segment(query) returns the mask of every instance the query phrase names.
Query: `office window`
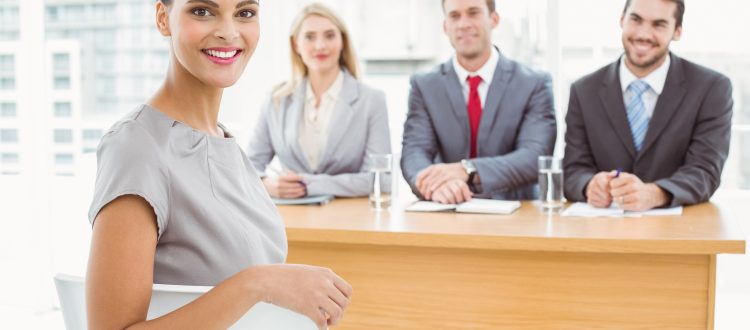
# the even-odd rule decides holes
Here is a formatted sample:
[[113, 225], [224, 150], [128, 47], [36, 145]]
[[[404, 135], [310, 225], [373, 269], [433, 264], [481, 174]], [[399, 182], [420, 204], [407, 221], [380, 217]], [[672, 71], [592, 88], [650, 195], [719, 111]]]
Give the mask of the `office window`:
[[15, 66], [14, 55], [8, 54], [3, 54], [1, 55], [0, 56], [0, 75], [13, 75], [13, 74], [15, 70]]
[[18, 27], [19, 21], [19, 8], [17, 7], [10, 7], [12, 8], [7, 8], [5, 12], [5, 17], [3, 17], [3, 21], [5, 22], [6, 26], [17, 27]]
[[116, 83], [115, 78], [111, 77], [98, 77], [96, 87], [98, 95], [110, 95], [116, 93]]
[[0, 144], [4, 144], [17, 143], [18, 141], [18, 130], [16, 129], [0, 129]]
[[[94, 32], [93, 35], [94, 40], [97, 49], [114, 49], [118, 44], [117, 34], [115, 29], [102, 29]], [[122, 46], [121, 42], [118, 46]], [[138, 45], [138, 43], [132, 45]], [[106, 56], [112, 56], [111, 54]]]
[[14, 55], [6, 54], [2, 54], [0, 57], [0, 90], [10, 90], [15, 89], [15, 76], [14, 78], [15, 70], [15, 64]]
[[86, 141], [99, 141], [103, 135], [103, 130], [99, 129], [84, 129], [82, 133], [83, 140]]
[[17, 116], [16, 105], [15, 103], [9, 102], [1, 102], [0, 105], [0, 118], [13, 118]]
[[70, 58], [69, 54], [65, 53], [57, 53], [53, 55], [53, 69], [56, 74], [69, 74], [70, 68]]
[[96, 56], [95, 61], [95, 67], [97, 72], [114, 72], [116, 65], [115, 57], [105, 52], [98, 52], [94, 55]]
[[0, 90], [11, 90], [15, 89], [15, 78], [9, 77], [0, 77]]
[[59, 76], [54, 78], [54, 88], [59, 90], [70, 89], [70, 77], [66, 76]]
[[[750, 80], [748, 83], [744, 84], [742, 93], [740, 95], [739, 100], [735, 100], [734, 117], [734, 123], [741, 125], [750, 125]], [[740, 86], [735, 86], [736, 89]]]
[[64, 7], [65, 13], [65, 21], [70, 22], [79, 22], [86, 21], [87, 18], [85, 14], [85, 7], [82, 5], [68, 5]]
[[92, 8], [93, 19], [96, 21], [107, 21], [115, 19], [115, 14], [116, 12], [114, 4], [95, 4]]
[[18, 164], [19, 162], [19, 157], [18, 153], [9, 153], [5, 152], [7, 153], [0, 153], [0, 163], [5, 164]]
[[54, 107], [54, 117], [59, 118], [67, 118], [72, 117], [72, 110], [71, 103], [69, 102], [55, 102]]
[[69, 165], [73, 164], [74, 160], [74, 158], [73, 154], [67, 153], [56, 153], [54, 157], [54, 161], [56, 165]]
[[55, 129], [54, 132], [54, 142], [58, 144], [68, 143], [72, 143], [73, 141], [73, 131], [70, 129]]
[[47, 7], [46, 8], [46, 20], [53, 23], [59, 21], [60, 19], [59, 12], [59, 8], [56, 6], [49, 6]]
[[19, 38], [19, 34], [16, 29], [15, 31], [0, 31], [0, 40], [18, 40]]

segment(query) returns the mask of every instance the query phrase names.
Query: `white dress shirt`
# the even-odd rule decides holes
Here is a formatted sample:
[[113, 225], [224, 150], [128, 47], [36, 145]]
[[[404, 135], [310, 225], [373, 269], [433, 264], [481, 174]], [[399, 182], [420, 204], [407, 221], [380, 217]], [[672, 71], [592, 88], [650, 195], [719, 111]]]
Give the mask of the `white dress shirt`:
[[300, 132], [298, 141], [308, 163], [313, 171], [317, 171], [322, 153], [324, 151], [327, 141], [329, 123], [339, 97], [343, 83], [343, 75], [340, 71], [335, 81], [321, 97], [319, 107], [315, 106], [316, 101], [314, 93], [308, 79], [306, 89], [305, 104], [303, 114], [304, 120], [300, 121]]
[[[648, 84], [650, 88], [645, 92], [643, 93], [642, 97], [647, 115], [649, 119], [652, 118], [655, 106], [661, 93], [662, 93], [667, 76], [671, 60], [669, 55], [667, 55], [666, 59], [662, 65], [645, 77], [641, 79]], [[629, 100], [633, 97], [632, 93], [628, 90], [628, 86], [634, 81], [639, 79], [635, 76], [625, 64], [623, 55], [620, 60], [620, 67], [619, 71], [621, 87], [623, 92], [624, 104], [627, 104]]]
[[461, 66], [456, 57], [457, 56], [453, 56], [453, 65], [456, 72], [463, 91], [464, 100], [468, 103], [470, 89], [469, 83], [466, 79], [470, 76], [480, 76], [482, 79], [478, 87], [478, 93], [480, 98], [482, 109], [484, 109], [484, 107], [490, 85], [494, 76], [496, 67], [499, 60], [499, 52], [493, 45], [490, 57], [486, 63], [476, 72], [470, 72]]

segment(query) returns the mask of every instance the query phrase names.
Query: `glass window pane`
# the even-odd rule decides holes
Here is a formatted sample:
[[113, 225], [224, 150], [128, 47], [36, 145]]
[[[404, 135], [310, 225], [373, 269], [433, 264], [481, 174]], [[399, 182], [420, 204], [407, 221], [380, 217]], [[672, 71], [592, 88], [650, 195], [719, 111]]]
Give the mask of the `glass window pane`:
[[730, 149], [729, 156], [724, 167], [722, 175], [721, 188], [730, 189], [750, 189], [750, 163], [750, 130], [738, 129], [732, 130], [732, 139], [730, 145]]
[[4, 77], [0, 77], [0, 90], [11, 90], [15, 89], [15, 80], [14, 78]]
[[14, 56], [9, 54], [2, 54], [4, 55], [0, 55], [0, 74], [8, 74], [12, 75], [13, 74], [15, 69]]
[[46, 9], [46, 17], [47, 21], [51, 22], [55, 22], [59, 20], [59, 14], [58, 7], [54, 6], [48, 6]]
[[72, 116], [72, 110], [71, 103], [69, 102], [55, 102], [54, 107], [54, 116], [58, 118], [68, 118]]
[[55, 164], [60, 165], [68, 165], [73, 164], [74, 158], [73, 154], [67, 153], [56, 153], [54, 159]]
[[0, 153], [0, 163], [5, 164], [18, 164], [19, 162], [19, 157], [18, 153]]
[[103, 134], [103, 130], [99, 129], [84, 129], [82, 134], [83, 136], [83, 140], [86, 141], [99, 141]]
[[16, 129], [0, 129], [0, 143], [17, 143], [18, 141], [18, 130]]
[[65, 53], [58, 53], [53, 55], [53, 69], [56, 74], [68, 74], [70, 69], [70, 58], [69, 54]]
[[54, 88], [57, 89], [69, 89], [70, 87], [70, 77], [55, 77], [54, 80]]
[[3, 118], [10, 118], [15, 117], [17, 116], [16, 109], [16, 104], [11, 102], [4, 102], [0, 103], [0, 117]]
[[72, 143], [73, 141], [73, 131], [70, 129], [55, 129], [54, 132], [54, 142], [57, 143]]

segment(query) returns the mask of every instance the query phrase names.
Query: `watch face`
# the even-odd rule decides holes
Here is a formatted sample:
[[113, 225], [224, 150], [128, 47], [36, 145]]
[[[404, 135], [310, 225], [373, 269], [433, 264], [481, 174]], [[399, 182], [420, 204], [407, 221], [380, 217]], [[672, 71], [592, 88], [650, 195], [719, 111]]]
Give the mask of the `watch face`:
[[470, 160], [464, 159], [460, 161], [462, 162], [461, 163], [467, 173], [467, 174], [471, 174], [477, 171], [474, 165]]

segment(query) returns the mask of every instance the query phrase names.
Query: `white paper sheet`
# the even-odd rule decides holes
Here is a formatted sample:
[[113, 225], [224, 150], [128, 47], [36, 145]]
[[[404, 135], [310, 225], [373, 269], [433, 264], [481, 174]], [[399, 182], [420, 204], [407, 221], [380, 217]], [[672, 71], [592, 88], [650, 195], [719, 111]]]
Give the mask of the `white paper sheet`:
[[609, 208], [597, 208], [587, 203], [577, 202], [570, 206], [561, 213], [562, 216], [569, 217], [631, 217], [654, 216], [674, 216], [681, 215], [683, 211], [683, 207], [681, 206], [670, 208], [666, 208], [654, 209], [642, 212], [625, 211], [621, 209], [620, 210], [616, 204], [611, 205]]

